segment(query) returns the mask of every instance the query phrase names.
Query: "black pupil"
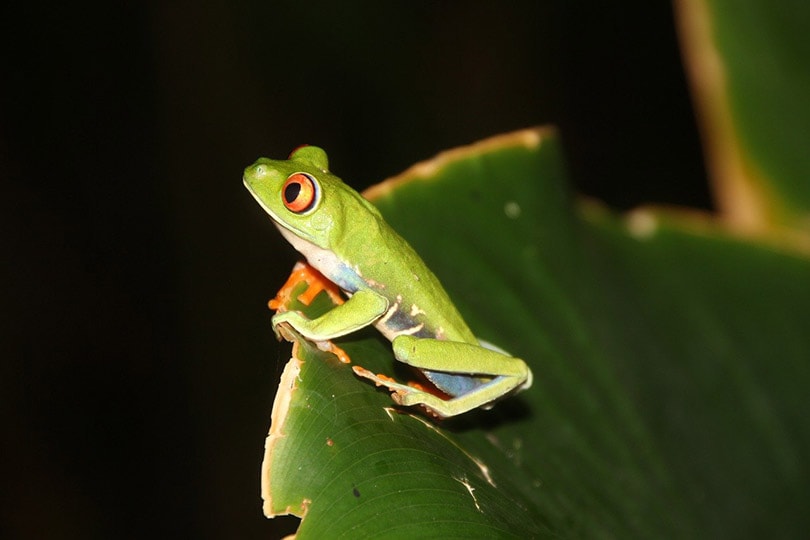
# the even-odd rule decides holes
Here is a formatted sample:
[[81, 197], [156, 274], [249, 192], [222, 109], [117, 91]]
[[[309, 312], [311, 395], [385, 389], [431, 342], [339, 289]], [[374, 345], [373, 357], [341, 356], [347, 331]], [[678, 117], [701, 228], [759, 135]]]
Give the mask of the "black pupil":
[[288, 204], [294, 202], [300, 193], [301, 189], [300, 183], [296, 182], [292, 182], [286, 186], [284, 192], [284, 196], [285, 200]]

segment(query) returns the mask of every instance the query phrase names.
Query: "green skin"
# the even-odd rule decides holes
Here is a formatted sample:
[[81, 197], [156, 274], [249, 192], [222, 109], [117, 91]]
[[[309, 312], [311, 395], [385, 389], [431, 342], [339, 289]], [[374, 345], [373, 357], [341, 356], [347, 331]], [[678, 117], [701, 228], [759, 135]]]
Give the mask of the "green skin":
[[[320, 147], [304, 146], [293, 152], [287, 160], [260, 159], [245, 170], [243, 180], [249, 191], [272, 219], [283, 235], [316, 269], [346, 292], [348, 300], [312, 321], [296, 310], [277, 313], [271, 322], [277, 334], [280, 325], [288, 325], [308, 339], [317, 342], [331, 340], [372, 324], [391, 341], [396, 359], [422, 371], [429, 380], [451, 398], [443, 399], [422, 390], [382, 378], [358, 366], [354, 366], [355, 373], [390, 389], [395, 402], [405, 406], [422, 405], [440, 417], [454, 416], [478, 407], [486, 408], [501, 397], [530, 387], [532, 379], [531, 371], [523, 361], [478, 340], [472, 333], [438, 280], [408, 243], [387, 224], [374, 206], [329, 171], [327, 155]], [[304, 175], [314, 187], [309, 196], [285, 185], [290, 177], [300, 178]], [[303, 208], [294, 207], [292, 200], [310, 202]]]

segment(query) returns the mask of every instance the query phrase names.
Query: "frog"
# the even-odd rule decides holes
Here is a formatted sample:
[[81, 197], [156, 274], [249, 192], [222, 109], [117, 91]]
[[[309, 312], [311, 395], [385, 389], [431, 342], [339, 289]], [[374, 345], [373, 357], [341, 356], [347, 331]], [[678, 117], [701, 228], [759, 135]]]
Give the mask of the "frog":
[[529, 388], [532, 383], [532, 373], [525, 361], [475, 336], [437, 277], [409, 243], [386, 222], [378, 208], [330, 171], [328, 155], [321, 147], [304, 145], [294, 150], [285, 161], [261, 158], [244, 170], [243, 183], [289, 244], [305, 258], [307, 263], [345, 294], [345, 301], [312, 320], [297, 310], [279, 311], [272, 317], [272, 326], [278, 338], [282, 328], [291, 328], [308, 340], [321, 343], [345, 336], [372, 325], [390, 342], [395, 359], [419, 371], [439, 392], [420, 384], [403, 384], [384, 374], [376, 374], [358, 365], [351, 366], [355, 374], [387, 389], [395, 403], [403, 407], [420, 406], [438, 418], [453, 417], [478, 408], [488, 409], [501, 399]]

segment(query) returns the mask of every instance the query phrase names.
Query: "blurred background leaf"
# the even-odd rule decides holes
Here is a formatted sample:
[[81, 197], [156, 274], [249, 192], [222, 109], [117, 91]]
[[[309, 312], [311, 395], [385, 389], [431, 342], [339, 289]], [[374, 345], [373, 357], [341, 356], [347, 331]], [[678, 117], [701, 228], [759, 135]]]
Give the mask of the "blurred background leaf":
[[803, 37], [810, 20], [810, 4], [799, 2], [783, 2], [776, 5], [762, 1], [680, 0], [675, 3], [684, 54], [707, 150], [707, 164], [710, 170], [718, 206], [725, 220], [735, 228], [748, 232], [768, 233], [794, 239], [810, 250], [810, 193], [810, 157], [805, 142], [810, 135], [810, 42]]

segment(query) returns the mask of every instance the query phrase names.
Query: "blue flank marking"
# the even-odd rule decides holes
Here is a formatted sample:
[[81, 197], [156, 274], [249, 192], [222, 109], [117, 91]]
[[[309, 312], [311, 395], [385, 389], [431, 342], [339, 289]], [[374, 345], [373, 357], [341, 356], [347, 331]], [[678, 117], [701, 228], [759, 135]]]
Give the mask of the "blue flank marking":
[[349, 266], [343, 263], [341, 263], [335, 270], [334, 272], [326, 276], [331, 281], [343, 290], [349, 293], [354, 293], [367, 286], [361, 277]]
[[444, 372], [439, 372], [427, 370], [422, 370], [426, 377], [442, 391], [454, 397], [468, 393], [492, 381], [489, 380], [483, 380], [470, 375], [458, 374], [452, 374]]

